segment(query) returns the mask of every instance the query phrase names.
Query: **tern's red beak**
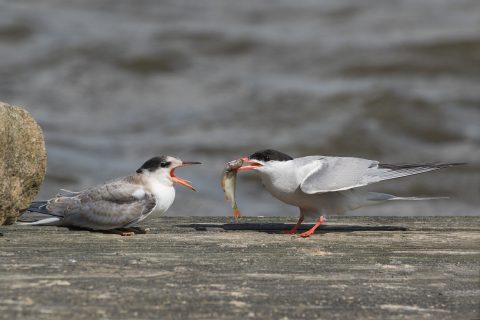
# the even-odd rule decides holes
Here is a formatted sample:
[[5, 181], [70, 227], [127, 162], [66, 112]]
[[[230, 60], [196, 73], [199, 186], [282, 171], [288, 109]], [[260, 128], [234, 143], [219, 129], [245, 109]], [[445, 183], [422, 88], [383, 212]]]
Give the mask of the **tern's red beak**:
[[176, 176], [174, 172], [176, 168], [180, 167], [193, 165], [198, 164], [202, 164], [199, 162], [181, 162], [183, 163], [179, 166], [175, 168], [174, 168], [170, 171], [170, 175], [173, 182], [177, 183], [186, 187], [194, 191], [196, 191], [196, 189], [190, 184], [191, 182], [187, 180], [182, 179]]
[[251, 160], [246, 157], [242, 157], [241, 159], [245, 162], [243, 163], [251, 164], [249, 165], [245, 165], [239, 168], [238, 170], [253, 170], [258, 168], [264, 165], [261, 165], [263, 164], [257, 162], [253, 160]]

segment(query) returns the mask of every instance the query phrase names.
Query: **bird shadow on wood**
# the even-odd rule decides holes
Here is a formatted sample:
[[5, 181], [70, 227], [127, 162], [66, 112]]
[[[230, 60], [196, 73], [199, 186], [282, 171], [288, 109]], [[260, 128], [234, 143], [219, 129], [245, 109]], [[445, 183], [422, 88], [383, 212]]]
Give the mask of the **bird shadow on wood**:
[[[177, 225], [177, 227], [186, 228], [192, 228], [198, 231], [207, 231], [210, 229], [221, 229], [227, 231], [253, 231], [269, 233], [281, 233], [286, 230], [290, 230], [296, 224], [282, 223], [228, 223], [224, 224], [220, 223], [194, 223], [192, 224], [187, 224]], [[326, 224], [318, 227], [315, 233], [327, 233], [338, 232], [342, 233], [346, 232], [379, 231], [407, 231], [407, 227], [395, 226], [371, 226], [349, 225], [336, 225], [338, 224], [330, 225]], [[305, 231], [311, 228], [314, 224], [305, 223], [298, 228], [298, 232]]]
[[[120, 228], [108, 230], [96, 230], [87, 228], [71, 226], [56, 226], [59, 228], [65, 228], [71, 231], [80, 231], [93, 233], [114, 234], [123, 235], [142, 234], [146, 234], [150, 232], [150, 228], [145, 228], [137, 226], [130, 227], [126, 228]], [[18, 222], [24, 222], [29, 223], [34, 222], [39, 220], [23, 219], [18, 219]], [[0, 232], [0, 237], [4, 235]]]
[[121, 228], [114, 229], [108, 230], [96, 230], [85, 228], [78, 227], [74, 227], [68, 226], [70, 227], [65, 227], [70, 231], [85, 231], [93, 233], [113, 234], [124, 235], [142, 234], [146, 234], [150, 232], [150, 228], [135, 227]]

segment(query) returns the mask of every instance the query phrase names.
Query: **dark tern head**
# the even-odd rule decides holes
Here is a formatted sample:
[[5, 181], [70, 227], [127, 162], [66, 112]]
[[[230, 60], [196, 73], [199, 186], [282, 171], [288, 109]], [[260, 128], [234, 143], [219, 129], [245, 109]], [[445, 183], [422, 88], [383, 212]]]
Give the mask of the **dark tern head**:
[[274, 161], [285, 161], [292, 160], [294, 159], [290, 156], [286, 154], [276, 150], [270, 149], [264, 149], [266, 150], [261, 150], [256, 152], [249, 156], [250, 161], [251, 160], [259, 160], [263, 162]]
[[256, 169], [263, 166], [267, 163], [271, 161], [288, 161], [294, 159], [290, 156], [277, 150], [269, 149], [264, 149], [266, 150], [261, 150], [254, 153], [248, 157], [242, 158], [242, 160], [250, 165], [243, 166], [238, 170], [249, 170]]
[[197, 164], [202, 164], [199, 162], [187, 162], [171, 156], [158, 156], [152, 158], [148, 160], [138, 169], [136, 171], [137, 174], [141, 174], [149, 176], [167, 177], [173, 181], [193, 190], [195, 190], [188, 181], [175, 176], [174, 172], [176, 168], [186, 166]]

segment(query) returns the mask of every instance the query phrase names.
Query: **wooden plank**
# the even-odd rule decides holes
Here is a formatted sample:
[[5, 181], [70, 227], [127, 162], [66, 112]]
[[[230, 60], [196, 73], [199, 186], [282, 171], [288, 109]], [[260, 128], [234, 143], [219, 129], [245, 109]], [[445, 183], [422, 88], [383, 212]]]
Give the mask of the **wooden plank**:
[[231, 218], [195, 217], [187, 218], [157, 217], [144, 223], [152, 229], [149, 234], [130, 237], [52, 227], [2, 226], [0, 231], [4, 236], [0, 238], [0, 319], [133, 319], [245, 319], [249, 318], [274, 319], [326, 318], [331, 319], [424, 319], [478, 319], [480, 295], [480, 217], [330, 217], [318, 233], [307, 239], [282, 234], [281, 230], [290, 227], [294, 221], [286, 218], [245, 218], [236, 225]]

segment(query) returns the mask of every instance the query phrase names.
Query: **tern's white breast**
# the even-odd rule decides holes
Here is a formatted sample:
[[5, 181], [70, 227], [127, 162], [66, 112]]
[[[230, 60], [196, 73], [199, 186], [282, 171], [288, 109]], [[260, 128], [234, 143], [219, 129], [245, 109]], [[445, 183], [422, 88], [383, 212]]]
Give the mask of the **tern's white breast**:
[[298, 205], [296, 192], [299, 186], [296, 172], [291, 162], [277, 162], [259, 170], [262, 183], [269, 192], [276, 198], [289, 204]]
[[150, 187], [152, 192], [156, 198], [157, 202], [157, 205], [154, 212], [161, 214], [168, 210], [173, 203], [175, 196], [175, 188], [171, 185], [167, 185], [156, 180], [150, 182]]

